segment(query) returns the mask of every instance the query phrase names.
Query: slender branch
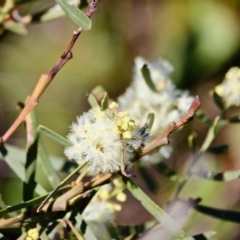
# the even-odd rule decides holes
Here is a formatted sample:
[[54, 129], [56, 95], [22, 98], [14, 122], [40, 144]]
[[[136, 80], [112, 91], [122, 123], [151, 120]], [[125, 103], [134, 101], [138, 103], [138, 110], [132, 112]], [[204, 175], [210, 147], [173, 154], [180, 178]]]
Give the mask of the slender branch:
[[185, 115], [176, 122], [172, 122], [151, 142], [145, 147], [142, 149], [141, 156], [143, 156], [152, 152], [156, 150], [162, 146], [165, 145], [169, 144], [169, 137], [172, 132], [184, 125], [188, 122], [192, 120], [195, 113], [200, 106], [201, 104], [200, 100], [198, 96], [196, 96], [193, 101], [189, 109]]
[[77, 173], [86, 165], [86, 162], [80, 165], [70, 174], [62, 181], [61, 182], [58, 186], [54, 189], [53, 190], [44, 200], [39, 207], [38, 206], [37, 212], [40, 212], [43, 207], [48, 200], [53, 196], [53, 194], [57, 192], [60, 187], [61, 187], [68, 181]]
[[[72, 57], [72, 49], [76, 41], [80, 35], [83, 30], [82, 28], [78, 28], [73, 34], [72, 38], [70, 42], [65, 50], [55, 65], [50, 71], [48, 74], [42, 74], [39, 79], [28, 101], [23, 109], [14, 122], [7, 131], [0, 139], [0, 144], [2, 144], [8, 140], [10, 136], [11, 136], [24, 120], [28, 114], [30, 112], [38, 105], [39, 99], [40, 97], [51, 82], [55, 76], [59, 71]], [[96, 4], [95, 0], [91, 0], [86, 11], [86, 14], [90, 19], [96, 10]]]

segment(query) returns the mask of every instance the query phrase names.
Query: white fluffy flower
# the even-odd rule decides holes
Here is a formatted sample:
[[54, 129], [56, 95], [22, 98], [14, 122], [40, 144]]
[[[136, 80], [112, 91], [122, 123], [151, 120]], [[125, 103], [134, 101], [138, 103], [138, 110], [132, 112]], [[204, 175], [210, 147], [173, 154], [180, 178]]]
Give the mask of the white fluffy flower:
[[[138, 57], [135, 61], [135, 64], [133, 81], [125, 93], [118, 98], [120, 108], [128, 111], [132, 119], [135, 119], [136, 125], [141, 125], [145, 123], [148, 114], [152, 112], [155, 116], [155, 120], [151, 130], [151, 135], [155, 136], [161, 132], [170, 122], [178, 120], [188, 109], [194, 98], [186, 91], [178, 90], [169, 77], [173, 70], [172, 66], [166, 61], [160, 59], [157, 62], [151, 63], [142, 58]], [[153, 92], [147, 85], [142, 74], [141, 69], [145, 64], [147, 65], [153, 82], [158, 92]], [[166, 148], [164, 147], [160, 149], [160, 153], [163, 152], [165, 156], [169, 156], [171, 147]], [[143, 159], [149, 159], [148, 157]]]
[[99, 173], [115, 172], [121, 170], [123, 174], [127, 176], [126, 172], [123, 169], [131, 166], [134, 159], [138, 157], [138, 152], [143, 145], [149, 133], [145, 127], [137, 129], [134, 122], [130, 118], [128, 112], [119, 112], [117, 104], [113, 102], [104, 112], [98, 107], [92, 108], [88, 112], [77, 118], [77, 123], [72, 124], [70, 133], [67, 137], [72, 144], [72, 146], [66, 148], [64, 152], [68, 159], [74, 160], [79, 164], [84, 162], [88, 162], [89, 170]]
[[226, 107], [235, 106], [240, 106], [240, 68], [238, 67], [233, 67], [226, 73], [224, 81], [219, 85], [215, 88], [216, 92], [223, 98], [226, 104]]
[[115, 119], [113, 115], [110, 111], [101, 111], [100, 107], [95, 107], [88, 112], [77, 118], [77, 123], [74, 123], [71, 128], [71, 132], [68, 136], [68, 138], [73, 145], [65, 149], [65, 153], [68, 158], [74, 160], [79, 164], [83, 162], [88, 161], [89, 165], [89, 169], [98, 172], [112, 172], [116, 171], [120, 169], [120, 160], [122, 148], [122, 145], [118, 131], [116, 131], [117, 127]]

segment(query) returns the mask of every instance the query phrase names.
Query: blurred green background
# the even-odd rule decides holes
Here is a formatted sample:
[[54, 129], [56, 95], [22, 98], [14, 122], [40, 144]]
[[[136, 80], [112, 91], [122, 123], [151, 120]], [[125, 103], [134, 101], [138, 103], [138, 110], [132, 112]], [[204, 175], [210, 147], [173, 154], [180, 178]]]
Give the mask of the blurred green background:
[[[84, 111], [88, 110], [89, 106], [87, 102], [86, 94], [99, 84], [105, 87], [112, 98], [116, 98], [124, 91], [131, 81], [133, 64], [135, 56], [142, 56], [152, 61], [161, 57], [167, 60], [173, 65], [175, 70], [172, 78], [179, 88], [187, 89], [194, 95], [199, 95], [202, 102], [202, 108], [212, 119], [219, 111], [208, 95], [209, 90], [221, 81], [230, 66], [240, 66], [240, 0], [136, 0], [118, 1], [102, 0], [98, 5], [98, 9], [92, 19], [93, 23], [92, 28], [89, 32], [83, 32], [73, 49], [73, 59], [67, 63], [55, 78], [41, 98], [39, 105], [36, 110], [39, 124], [46, 126], [64, 136], [68, 133], [70, 124]], [[44, 23], [32, 23], [27, 27], [28, 33], [25, 37], [6, 31], [0, 38], [0, 130], [1, 136], [8, 129], [18, 114], [16, 107], [17, 101], [23, 101], [31, 92], [41, 74], [49, 71], [61, 55], [71, 38], [73, 31], [78, 27], [66, 18], [62, 18], [57, 20]], [[183, 194], [186, 198], [206, 195], [203, 203], [220, 208], [240, 210], [239, 187], [239, 180], [226, 183], [216, 183], [195, 179], [191, 183], [193, 187], [189, 187]], [[215, 143], [230, 143], [230, 154], [215, 157], [207, 156], [203, 159], [213, 170], [218, 171], [240, 169], [240, 138], [240, 125], [233, 125], [225, 128], [219, 135]], [[215, 240], [240, 239], [239, 225], [218, 220], [192, 212], [188, 219], [195, 220], [187, 224], [188, 234], [211, 230], [220, 230]], [[198, 133], [199, 141], [205, 136], [206, 128], [197, 120], [184, 132], [175, 135], [173, 144], [178, 146], [171, 159], [172, 167], [178, 171], [183, 172], [184, 163], [191, 157], [186, 153], [179, 155], [178, 149], [182, 146], [186, 146], [186, 136], [192, 129]], [[8, 195], [8, 200], [4, 199], [10, 205], [19, 202], [15, 194], [11, 196], [8, 192], [15, 180], [11, 178], [5, 178], [12, 172], [1, 162], [1, 191], [3, 196]], [[25, 148], [25, 129], [21, 126], [10, 139], [8, 143]], [[44, 143], [50, 154], [64, 157], [62, 147], [43, 137]], [[160, 184], [155, 200], [163, 205], [162, 195], [166, 188]], [[230, 114], [239, 114], [239, 109], [231, 109]]]

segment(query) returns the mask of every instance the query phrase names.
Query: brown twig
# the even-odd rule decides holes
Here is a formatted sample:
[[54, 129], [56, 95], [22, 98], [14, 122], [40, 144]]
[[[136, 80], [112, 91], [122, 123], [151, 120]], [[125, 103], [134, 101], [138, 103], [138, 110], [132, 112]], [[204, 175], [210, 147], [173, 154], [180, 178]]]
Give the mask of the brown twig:
[[200, 100], [198, 96], [196, 96], [193, 101], [189, 109], [185, 115], [176, 122], [172, 122], [151, 142], [145, 147], [142, 149], [141, 153], [141, 157], [154, 151], [164, 145], [170, 144], [169, 143], [169, 135], [174, 131], [184, 125], [188, 122], [192, 120], [195, 113], [200, 106], [201, 104]]
[[25, 218], [25, 214], [23, 213], [21, 214], [8, 219], [3, 219], [5, 218], [0, 219], [0, 229], [10, 228], [19, 227], [21, 226], [21, 223], [24, 219]]
[[[2, 144], [8, 140], [9, 138], [20, 125], [24, 120], [29, 113], [38, 105], [39, 99], [45, 90], [59, 71], [72, 57], [72, 49], [76, 41], [80, 35], [83, 30], [82, 28], [78, 28], [73, 34], [72, 38], [70, 42], [65, 50], [55, 65], [50, 71], [50, 72], [46, 74], [42, 74], [39, 79], [28, 101], [23, 109], [14, 122], [7, 131], [0, 139], [0, 144]], [[96, 4], [95, 0], [91, 0], [86, 11], [86, 15], [90, 18], [91, 18], [96, 9]]]
[[78, 195], [83, 192], [84, 188], [82, 183], [79, 183], [76, 185], [71, 189], [70, 190], [63, 194], [55, 200], [53, 201], [51, 201], [44, 205], [41, 211], [45, 212], [50, 211], [54, 212], [59, 211], [66, 211], [67, 209], [67, 205], [68, 201], [77, 195]]

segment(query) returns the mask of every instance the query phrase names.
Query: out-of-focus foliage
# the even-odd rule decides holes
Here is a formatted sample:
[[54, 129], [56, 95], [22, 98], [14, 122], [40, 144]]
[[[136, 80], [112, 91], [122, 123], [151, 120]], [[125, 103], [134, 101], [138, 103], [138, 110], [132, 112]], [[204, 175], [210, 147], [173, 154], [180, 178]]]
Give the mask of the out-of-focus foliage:
[[[233, 0], [210, 1], [206, 0], [197, 1], [187, 0], [171, 1], [167, 0], [139, 1], [118, 1], [102, 0], [98, 6], [99, 10], [94, 17], [92, 31], [82, 35], [73, 50], [73, 58], [59, 74], [44, 94], [36, 111], [39, 123], [66, 137], [68, 126], [75, 120], [75, 116], [88, 109], [86, 94], [95, 86], [101, 84], [106, 88], [110, 97], [117, 98], [130, 84], [134, 58], [140, 55], [150, 60], [162, 57], [170, 61], [174, 67], [173, 79], [177, 85], [201, 97], [202, 109], [207, 115], [199, 115], [206, 125], [197, 120], [190, 126], [172, 137], [174, 152], [171, 158], [159, 164], [167, 164], [164, 172], [162, 165], [150, 166], [144, 169], [152, 177], [154, 194], [147, 188], [145, 183], [140, 181], [140, 177], [136, 180], [161, 207], [165, 207], [172, 197], [177, 182], [182, 178], [191, 161], [191, 155], [187, 150], [187, 135], [193, 131], [197, 133], [197, 137], [189, 140], [193, 152], [198, 150], [206, 133], [207, 126], [211, 125], [216, 115], [225, 113], [215, 105], [208, 94], [209, 90], [220, 83], [229, 68], [240, 65], [240, 54], [239, 1]], [[48, 11], [55, 5], [54, 1], [14, 1], [0, 1], [0, 5], [7, 7], [1, 2], [8, 3], [7, 11], [1, 10], [0, 21], [2, 32], [0, 39], [0, 107], [1, 135], [10, 126], [17, 114], [15, 107], [16, 102], [25, 98], [31, 91], [40, 73], [49, 71], [66, 46], [76, 26], [67, 18], [41, 23], [43, 21], [58, 18], [63, 13]], [[205, 170], [196, 173], [186, 185], [180, 195], [183, 199], [202, 197], [201, 205], [239, 212], [239, 182], [238, 175], [240, 167], [239, 158], [240, 154], [239, 143], [240, 130], [238, 124], [231, 124], [224, 127], [214, 140], [213, 144], [199, 160], [199, 167]], [[238, 239], [240, 235], [238, 224], [212, 218], [190, 209], [186, 218], [179, 221], [190, 236], [211, 230], [218, 231], [211, 239], [215, 240]], [[20, 195], [19, 178], [23, 180], [24, 170], [22, 165], [13, 164], [18, 178], [1, 161], [1, 192], [7, 204], [12, 205], [20, 203]], [[122, 225], [132, 225], [131, 233], [144, 222], [153, 219], [130, 197], [123, 205], [123, 209], [117, 217], [117, 224]], [[61, 155], [61, 159], [50, 156], [55, 170], [69, 173], [75, 164], [63, 162], [63, 147], [42, 135], [41, 139], [50, 154]], [[37, 185], [36, 192], [42, 195], [52, 188], [43, 169], [40, 165], [37, 178], [43, 185]], [[25, 130], [21, 127], [10, 140], [10, 144], [25, 147]], [[229, 122], [239, 123], [239, 108], [231, 108], [225, 116]], [[5, 160], [10, 162], [13, 154], [12, 146], [6, 147], [10, 154], [5, 156]], [[216, 156], [216, 147], [226, 144], [228, 151], [221, 150]], [[173, 181], [159, 175], [158, 168], [167, 176], [174, 176]], [[18, 148], [15, 153], [15, 159], [25, 159], [21, 156]], [[22, 37], [4, 30], [9, 30], [28, 35]], [[221, 96], [214, 95], [215, 103]], [[16, 188], [19, 192], [13, 193], [12, 188]], [[21, 21], [16, 20], [21, 15]], [[159, 236], [157, 230], [155, 236]], [[142, 175], [139, 170], [138, 176]]]
[[[8, 30], [21, 35], [27, 35], [27, 30], [26, 25], [30, 24], [33, 22], [43, 22], [56, 19], [65, 15], [66, 15], [75, 23], [81, 27], [85, 30], [89, 30], [91, 26], [91, 20], [79, 9], [81, 1], [77, 0], [71, 0], [67, 1], [63, 0], [56, 0], [57, 5], [51, 0], [46, 1], [34, 0], [26, 0], [20, 1], [8, 0], [4, 0], [0, 2], [0, 34], [3, 34], [5, 30]], [[86, 4], [81, 4], [82, 6]]]

